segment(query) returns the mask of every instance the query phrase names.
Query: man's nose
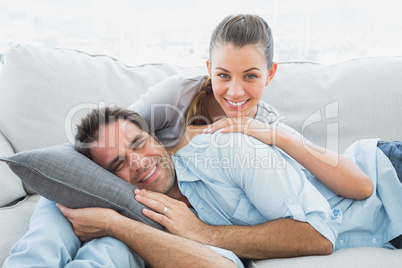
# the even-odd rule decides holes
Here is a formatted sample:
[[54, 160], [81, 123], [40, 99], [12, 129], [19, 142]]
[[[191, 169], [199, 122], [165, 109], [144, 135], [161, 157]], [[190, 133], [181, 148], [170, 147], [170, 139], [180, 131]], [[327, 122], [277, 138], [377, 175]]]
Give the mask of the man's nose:
[[142, 163], [141, 159], [142, 159], [140, 154], [135, 153], [131, 153], [130, 156], [130, 169], [135, 171], [141, 168], [142, 168]]

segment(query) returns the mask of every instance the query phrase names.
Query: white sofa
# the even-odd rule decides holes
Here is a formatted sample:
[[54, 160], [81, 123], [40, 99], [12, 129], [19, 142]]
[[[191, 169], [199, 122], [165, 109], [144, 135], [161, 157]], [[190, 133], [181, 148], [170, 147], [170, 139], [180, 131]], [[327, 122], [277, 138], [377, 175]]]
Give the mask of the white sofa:
[[[206, 68], [202, 66], [187, 68], [163, 64], [151, 64], [130, 67], [108, 56], [92, 55], [73, 50], [23, 45], [12, 46], [5, 54], [0, 72], [0, 157], [23, 151], [41, 148], [72, 141], [74, 125], [90, 108], [103, 103], [127, 107], [138, 99], [148, 88], [166, 77], [177, 74], [190, 75], [206, 74]], [[282, 116], [282, 121], [303, 133], [307, 138], [320, 145], [341, 152], [355, 140], [367, 138], [380, 138], [384, 140], [402, 140], [402, 57], [378, 57], [352, 60], [329, 66], [305, 62], [279, 63], [277, 74], [265, 91], [264, 100], [278, 109]], [[11, 171], [5, 163], [0, 164], [0, 265], [4, 262], [12, 245], [28, 230], [29, 220], [39, 196], [22, 184], [20, 179]], [[297, 258], [252, 261], [249, 267], [399, 267], [402, 262], [402, 250], [369, 248], [340, 249], [329, 256], [313, 256]]]

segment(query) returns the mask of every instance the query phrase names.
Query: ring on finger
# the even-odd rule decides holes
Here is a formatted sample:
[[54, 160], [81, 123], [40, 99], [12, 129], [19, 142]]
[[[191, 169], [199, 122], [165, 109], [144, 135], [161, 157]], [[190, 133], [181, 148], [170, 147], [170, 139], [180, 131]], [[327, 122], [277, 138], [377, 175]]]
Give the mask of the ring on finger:
[[237, 121], [234, 117], [233, 119], [236, 124], [237, 124]]
[[168, 207], [166, 206], [165, 205], [162, 211], [162, 214], [166, 214], [168, 210]]

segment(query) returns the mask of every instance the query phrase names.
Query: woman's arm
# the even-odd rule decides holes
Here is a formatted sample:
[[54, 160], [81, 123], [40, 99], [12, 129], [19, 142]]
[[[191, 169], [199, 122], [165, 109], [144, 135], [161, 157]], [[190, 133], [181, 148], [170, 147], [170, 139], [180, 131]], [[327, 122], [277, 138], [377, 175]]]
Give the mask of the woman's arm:
[[306, 140], [302, 137], [296, 137], [280, 130], [277, 130], [276, 146], [284, 151], [303, 166], [318, 179], [330, 189], [334, 192], [342, 196], [359, 200], [367, 198], [372, 194], [373, 186], [369, 177], [353, 162], [349, 159], [330, 150], [318, 146]]
[[293, 135], [281, 129], [254, 119], [248, 118], [226, 118], [216, 122], [207, 128], [206, 132], [212, 133], [219, 130], [223, 133], [234, 132], [242, 132], [255, 138], [269, 145], [275, 145], [294, 159], [330, 189], [334, 192], [344, 197], [356, 199], [364, 199], [368, 197], [372, 194], [373, 188], [372, 183], [369, 177], [361, 171], [359, 167], [353, 162], [345, 157], [327, 149], [318, 146], [306, 140], [300, 135]]

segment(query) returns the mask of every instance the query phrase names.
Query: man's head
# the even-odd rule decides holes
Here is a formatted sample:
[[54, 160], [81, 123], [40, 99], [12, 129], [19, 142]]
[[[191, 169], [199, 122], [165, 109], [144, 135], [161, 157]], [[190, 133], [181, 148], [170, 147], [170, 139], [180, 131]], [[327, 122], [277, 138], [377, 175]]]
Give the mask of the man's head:
[[150, 128], [143, 118], [133, 111], [116, 107], [108, 107], [100, 109], [95, 109], [86, 116], [77, 127], [76, 142], [75, 147], [77, 151], [83, 154], [104, 168], [141, 189], [147, 189], [158, 192], [167, 193], [172, 189], [176, 182], [173, 162], [166, 150], [160, 143], [156, 141], [150, 133]]

